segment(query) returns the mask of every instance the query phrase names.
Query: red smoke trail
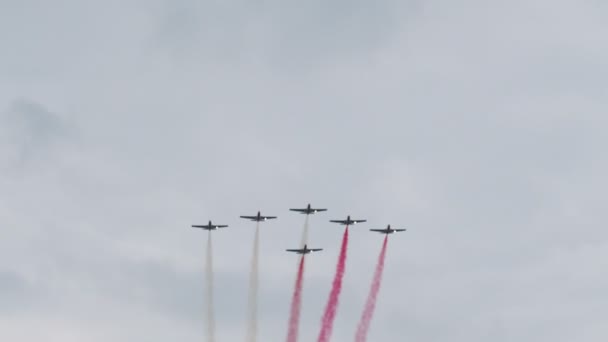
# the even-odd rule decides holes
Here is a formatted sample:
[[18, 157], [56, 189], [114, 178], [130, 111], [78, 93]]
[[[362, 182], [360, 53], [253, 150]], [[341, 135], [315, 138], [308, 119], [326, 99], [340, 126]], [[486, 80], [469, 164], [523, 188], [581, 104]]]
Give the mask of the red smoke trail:
[[388, 236], [386, 236], [384, 240], [383, 245], [378, 260], [371, 288], [366, 302], [365, 307], [358, 326], [355, 339], [356, 342], [365, 342], [373, 315], [376, 303], [378, 293], [380, 288], [382, 277], [387, 246]]
[[320, 333], [319, 332], [318, 342], [326, 342], [330, 339], [333, 327], [333, 324], [339, 302], [339, 297], [342, 286], [342, 281], [345, 269], [347, 253], [348, 237], [348, 225], [344, 232], [341, 249], [331, 290], [322, 320], [322, 325]]
[[297, 342], [300, 313], [302, 294], [302, 288], [304, 271], [305, 261], [305, 257], [303, 254], [300, 261], [293, 295], [292, 300], [289, 323], [287, 342]]

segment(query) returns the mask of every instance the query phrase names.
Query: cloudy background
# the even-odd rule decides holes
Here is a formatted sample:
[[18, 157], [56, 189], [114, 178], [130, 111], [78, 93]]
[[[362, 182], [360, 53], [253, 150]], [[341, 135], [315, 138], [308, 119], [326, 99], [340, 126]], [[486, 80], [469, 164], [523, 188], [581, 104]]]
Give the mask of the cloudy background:
[[308, 259], [300, 337], [304, 341], [315, 340], [335, 265], [342, 230], [326, 221], [350, 214], [370, 221], [353, 229], [344, 289], [333, 335], [335, 342], [353, 339], [382, 240], [365, 230], [390, 224], [408, 227], [408, 232], [390, 238], [384, 281], [369, 341], [605, 341], [608, 336], [608, 239], [606, 202], [608, 165], [608, 4], [597, 0], [536, 0], [288, 1], [129, 0], [83, 1], [0, 0], [0, 339], [16, 341], [201, 341], [204, 337], [202, 274], [205, 234], [188, 226], [211, 219], [232, 227], [215, 235], [217, 330], [219, 342], [244, 339], [246, 286], [254, 225], [236, 217], [259, 210], [280, 218], [262, 227], [260, 341], [284, 340], [297, 258], [282, 251], [298, 244], [304, 218], [286, 210], [310, 202], [331, 211], [311, 218], [311, 244], [326, 250]]

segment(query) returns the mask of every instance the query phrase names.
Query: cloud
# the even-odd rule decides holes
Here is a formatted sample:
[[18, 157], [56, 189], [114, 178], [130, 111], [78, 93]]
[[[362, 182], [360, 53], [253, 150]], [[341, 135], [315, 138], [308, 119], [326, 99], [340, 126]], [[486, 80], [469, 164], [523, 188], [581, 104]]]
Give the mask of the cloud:
[[28, 291], [29, 285], [26, 280], [21, 277], [17, 274], [12, 272], [4, 272], [0, 269], [0, 299], [3, 303], [1, 314], [5, 316], [19, 309], [25, 309], [24, 303], [32, 296], [32, 292]]
[[3, 153], [0, 162], [0, 166], [6, 169], [19, 168], [25, 164], [50, 153], [63, 142], [67, 140], [71, 135], [70, 129], [63, 119], [36, 102], [24, 100], [15, 100], [0, 115], [0, 149]]
[[[0, 70], [11, 70], [0, 82], [0, 164], [6, 172], [0, 173], [0, 218], [7, 229], [0, 242], [0, 280], [13, 300], [0, 335], [15, 340], [31, 340], [40, 333], [23, 327], [37, 326], [46, 336], [67, 341], [138, 340], [194, 339], [202, 337], [202, 263], [204, 236], [188, 225], [212, 219], [232, 226], [216, 235], [218, 334], [222, 341], [243, 338], [245, 290], [253, 227], [236, 217], [261, 210], [280, 219], [263, 227], [261, 265], [261, 338], [274, 341], [284, 337], [289, 301], [296, 261], [285, 257], [283, 249], [296, 243], [303, 223], [301, 216], [291, 215], [285, 209], [310, 202], [331, 209], [311, 221], [311, 242], [325, 250], [309, 259], [302, 320], [302, 340], [314, 339], [334, 268], [341, 231], [326, 221], [350, 214], [367, 218], [370, 224], [353, 229], [342, 304], [336, 323], [335, 339], [352, 339], [380, 244], [365, 229], [389, 224], [408, 227], [408, 232], [390, 239], [384, 284], [369, 339], [376, 340], [420, 339], [553, 341], [599, 340], [607, 334], [599, 320], [604, 304], [598, 291], [607, 279], [602, 274], [606, 240], [603, 194], [608, 192], [605, 125], [606, 109], [601, 68], [608, 52], [600, 42], [607, 31], [604, 6], [588, 2], [515, 1], [499, 5], [470, 0], [456, 5], [445, 0], [400, 4], [385, 0], [372, 5], [360, 2], [265, 2], [255, 5], [238, 2], [113, 2], [82, 7], [65, 0], [59, 7], [26, 3], [2, 13], [3, 32], [16, 32], [7, 42], [10, 56], [0, 61]], [[42, 20], [46, 12], [60, 24]]]
[[153, 36], [163, 49], [176, 52], [173, 56], [202, 58], [220, 63], [240, 63], [250, 61], [261, 61], [282, 68], [308, 68], [343, 59], [349, 59], [359, 55], [365, 55], [389, 42], [400, 22], [409, 19], [411, 11], [417, 8], [409, 2], [384, 1], [372, 4], [360, 1], [314, 1], [303, 3], [295, 1], [268, 1], [253, 3], [240, 1], [222, 2], [199, 2], [188, 0], [162, 2], [155, 10], [159, 15], [159, 30]]

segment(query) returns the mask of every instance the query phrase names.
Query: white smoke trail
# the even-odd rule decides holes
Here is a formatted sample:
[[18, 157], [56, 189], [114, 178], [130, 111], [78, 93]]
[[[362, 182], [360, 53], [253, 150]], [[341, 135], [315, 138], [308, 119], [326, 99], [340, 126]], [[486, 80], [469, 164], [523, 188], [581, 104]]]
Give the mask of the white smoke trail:
[[206, 277], [206, 290], [207, 312], [207, 342], [215, 342], [215, 324], [213, 294], [213, 286], [214, 280], [213, 271], [212, 248], [212, 236], [211, 231], [209, 231], [207, 244], [206, 265], [205, 269]]
[[257, 324], [258, 320], [257, 317], [258, 275], [258, 266], [259, 244], [259, 222], [256, 223], [255, 234], [251, 266], [248, 302], [248, 325], [246, 341], [249, 342], [255, 342], [257, 338]]
[[303, 248], [305, 244], [307, 244], [308, 239], [309, 221], [309, 216], [311, 215], [306, 215], [304, 226], [302, 234], [300, 248]]

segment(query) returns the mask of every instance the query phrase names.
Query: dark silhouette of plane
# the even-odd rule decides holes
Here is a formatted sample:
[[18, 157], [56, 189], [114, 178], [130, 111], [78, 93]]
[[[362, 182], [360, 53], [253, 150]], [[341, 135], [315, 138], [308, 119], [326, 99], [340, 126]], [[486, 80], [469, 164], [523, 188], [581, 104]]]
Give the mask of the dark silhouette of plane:
[[312, 252], [322, 251], [322, 249], [318, 248], [313, 248], [311, 249], [307, 248], [307, 247], [306, 243], [302, 249], [286, 249], [286, 251], [304, 255], [304, 254], [308, 254]]
[[328, 209], [319, 209], [311, 208], [311, 206], [309, 203], [306, 208], [300, 209], [288, 209], [291, 211], [299, 212], [303, 214], [309, 215], [310, 214], [314, 214], [314, 213], [326, 211]]
[[220, 225], [212, 224], [212, 223], [211, 219], [206, 225], [192, 225], [193, 228], [202, 228], [202, 229], [211, 231], [212, 230], [216, 230], [219, 228], [225, 228], [229, 226], [227, 225]]
[[376, 232], [388, 235], [388, 234], [392, 234], [396, 232], [402, 232], [407, 230], [405, 229], [392, 229], [390, 224], [384, 229], [370, 229], [370, 231]]
[[348, 215], [346, 220], [330, 220], [330, 222], [348, 226], [354, 224], [366, 222], [366, 220], [354, 220], [350, 218], [350, 215]]
[[271, 219], [275, 219], [278, 217], [274, 216], [262, 216], [260, 213], [260, 211], [258, 211], [257, 215], [253, 216], [240, 216], [241, 218], [248, 219], [254, 221], [260, 222], [261, 221], [265, 221]]

